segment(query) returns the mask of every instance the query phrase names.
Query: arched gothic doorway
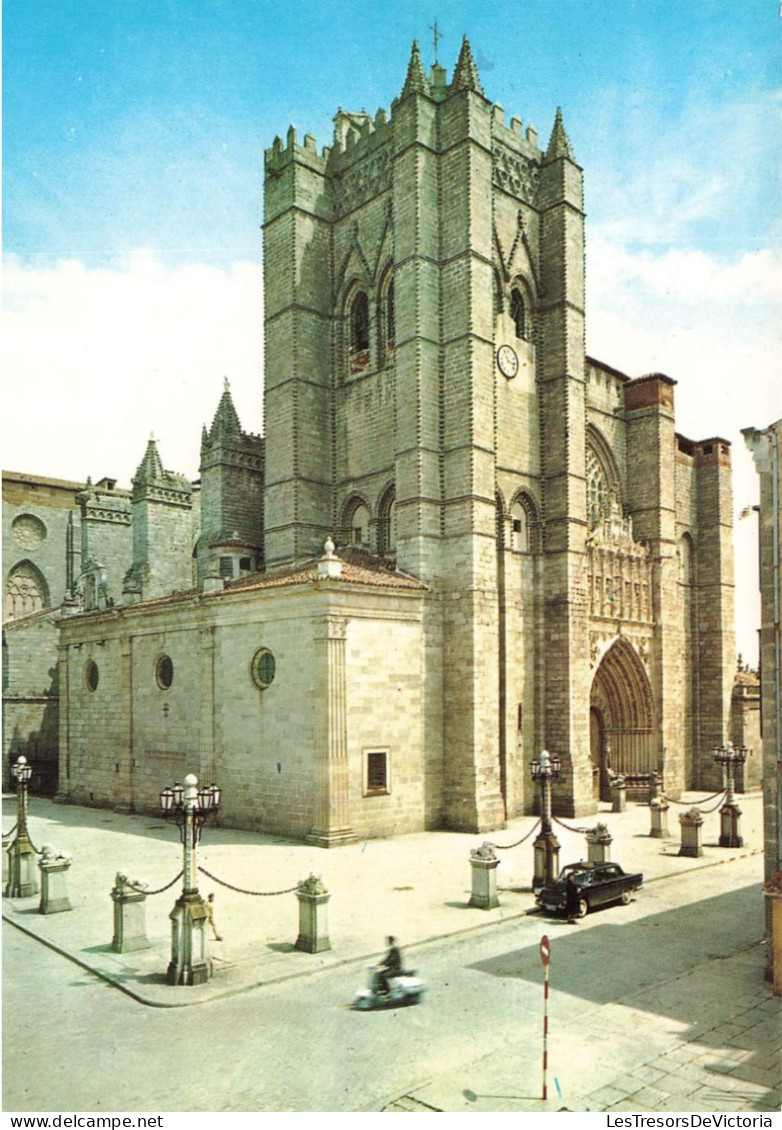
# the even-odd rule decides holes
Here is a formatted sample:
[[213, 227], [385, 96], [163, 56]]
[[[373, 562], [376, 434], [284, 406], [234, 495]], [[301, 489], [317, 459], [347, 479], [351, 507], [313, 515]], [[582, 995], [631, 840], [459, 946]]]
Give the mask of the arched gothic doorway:
[[636, 652], [626, 639], [620, 638], [615, 641], [603, 657], [594, 675], [590, 699], [590, 750], [595, 773], [596, 789], [603, 800], [610, 799], [609, 770], [615, 774], [645, 774], [658, 771], [658, 756], [654, 736], [654, 715], [651, 688], [646, 670]]

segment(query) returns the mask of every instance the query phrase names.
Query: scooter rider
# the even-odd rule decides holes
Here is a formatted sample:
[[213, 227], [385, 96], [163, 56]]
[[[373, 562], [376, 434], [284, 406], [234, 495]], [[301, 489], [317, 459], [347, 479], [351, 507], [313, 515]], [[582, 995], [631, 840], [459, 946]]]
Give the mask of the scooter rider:
[[382, 963], [377, 969], [380, 992], [389, 994], [389, 979], [401, 975], [403, 967], [401, 953], [396, 943], [396, 937], [388, 936], [386, 940], [389, 949]]

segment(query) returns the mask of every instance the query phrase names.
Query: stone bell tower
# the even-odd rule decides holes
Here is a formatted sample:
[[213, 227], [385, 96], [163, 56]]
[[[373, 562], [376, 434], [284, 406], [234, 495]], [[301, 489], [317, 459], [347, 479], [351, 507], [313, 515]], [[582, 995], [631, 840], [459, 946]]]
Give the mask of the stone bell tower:
[[[586, 663], [585, 578], [583, 213], [581, 180], [559, 112], [545, 153], [537, 145], [537, 133], [488, 101], [466, 37], [450, 80], [437, 63], [427, 76], [414, 43], [403, 87], [389, 114], [337, 111], [333, 145], [319, 150], [309, 133], [300, 142], [295, 128], [267, 149], [265, 190], [266, 382], [265, 552], [267, 567], [317, 556], [327, 536], [367, 549], [428, 584], [434, 593], [427, 637], [443, 661], [428, 677], [428, 694], [438, 702], [443, 823], [465, 829], [491, 828], [521, 809], [530, 783], [515, 751], [523, 728], [530, 749], [547, 727], [566, 759], [581, 741], [575, 718], [589, 710], [571, 691], [575, 665]], [[551, 689], [543, 715], [543, 658], [532, 642], [545, 614]], [[528, 559], [509, 561], [513, 515], [526, 522]], [[540, 531], [544, 508], [547, 523], [545, 591], [541, 590]]]

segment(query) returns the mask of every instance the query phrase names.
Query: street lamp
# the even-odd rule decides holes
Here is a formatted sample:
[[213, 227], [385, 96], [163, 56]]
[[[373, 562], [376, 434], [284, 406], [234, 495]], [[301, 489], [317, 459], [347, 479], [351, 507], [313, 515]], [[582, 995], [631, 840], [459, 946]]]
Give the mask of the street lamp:
[[198, 984], [206, 982], [212, 973], [208, 950], [208, 911], [197, 887], [198, 877], [197, 849], [203, 825], [208, 817], [219, 810], [221, 789], [216, 785], [198, 787], [198, 778], [189, 773], [184, 779], [184, 785], [177, 783], [160, 791], [160, 804], [165, 816], [173, 815], [179, 828], [183, 849], [183, 889], [169, 917], [172, 923], [172, 952], [167, 974], [169, 984]]
[[726, 788], [726, 800], [720, 811], [721, 827], [719, 846], [728, 847], [741, 847], [744, 841], [739, 832], [739, 823], [741, 811], [735, 802], [734, 793], [734, 772], [736, 767], [744, 764], [748, 751], [746, 747], [735, 747], [728, 741], [724, 747], [714, 747], [713, 754], [715, 761], [723, 767], [724, 781]]
[[7, 897], [29, 897], [37, 894], [38, 886], [35, 875], [35, 850], [30, 841], [27, 826], [27, 800], [29, 783], [32, 775], [32, 769], [25, 756], [21, 755], [11, 769], [12, 774], [17, 781], [17, 821], [15, 838], [8, 850], [9, 860], [9, 877], [5, 892]]
[[560, 777], [562, 764], [560, 758], [544, 749], [539, 758], [532, 759], [530, 763], [532, 778], [541, 782], [542, 790], [542, 803], [541, 830], [534, 842], [534, 872], [532, 885], [534, 891], [555, 880], [559, 870], [559, 843], [552, 829], [551, 816], [551, 781]]

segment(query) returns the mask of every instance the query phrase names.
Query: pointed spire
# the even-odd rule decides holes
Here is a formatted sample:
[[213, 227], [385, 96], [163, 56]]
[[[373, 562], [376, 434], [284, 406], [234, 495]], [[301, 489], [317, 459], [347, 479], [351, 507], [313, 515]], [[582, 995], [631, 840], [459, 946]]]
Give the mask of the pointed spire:
[[564, 157], [573, 160], [573, 153], [570, 141], [564, 126], [562, 112], [559, 106], [556, 112], [555, 120], [546, 154], [546, 159], [551, 160]]
[[146, 448], [145, 454], [137, 470], [134, 482], [139, 481], [149, 482], [150, 480], [163, 478], [164, 474], [164, 470], [157, 447], [157, 443], [153, 435], [151, 435]]
[[459, 57], [455, 69], [452, 84], [453, 90], [472, 90], [482, 95], [484, 93], [468, 39], [465, 34], [463, 39]]
[[421, 60], [418, 41], [414, 39], [404, 87], [400, 97], [404, 98], [411, 93], [428, 94], [428, 86]]
[[202, 444], [208, 440], [213, 440], [218, 434], [222, 436], [240, 436], [242, 431], [240, 422], [232, 400], [228, 378], [224, 378], [224, 390], [217, 408], [210, 431], [202, 436]]

